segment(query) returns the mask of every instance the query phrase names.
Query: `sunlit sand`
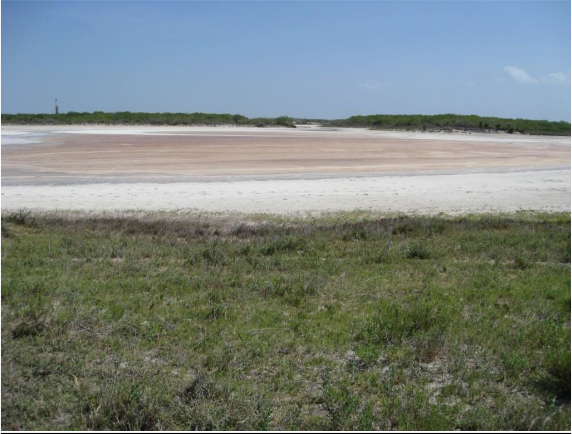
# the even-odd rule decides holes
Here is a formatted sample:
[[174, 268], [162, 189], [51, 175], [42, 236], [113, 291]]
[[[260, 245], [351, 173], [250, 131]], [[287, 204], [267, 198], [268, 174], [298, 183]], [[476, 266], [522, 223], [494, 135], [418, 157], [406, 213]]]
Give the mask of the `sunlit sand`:
[[210, 211], [270, 212], [283, 213], [364, 209], [387, 212], [453, 213], [471, 211], [570, 210], [570, 137], [560, 137], [489, 134], [389, 132], [352, 129], [337, 130], [315, 127], [288, 129], [169, 127], [12, 127], [3, 129], [2, 164], [2, 209], [23, 208], [101, 210], [142, 209], [194, 209]]

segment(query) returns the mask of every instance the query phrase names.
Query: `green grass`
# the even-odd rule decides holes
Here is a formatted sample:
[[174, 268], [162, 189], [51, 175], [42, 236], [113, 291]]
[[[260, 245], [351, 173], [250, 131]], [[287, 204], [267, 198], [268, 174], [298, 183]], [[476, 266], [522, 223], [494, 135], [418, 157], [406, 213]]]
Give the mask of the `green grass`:
[[570, 430], [570, 214], [528, 214], [453, 217], [387, 217], [358, 213], [299, 218], [166, 214], [84, 215], [69, 213], [37, 214], [24, 211], [2, 215], [2, 430], [77, 429], [201, 429], [263, 429], [538, 430]]

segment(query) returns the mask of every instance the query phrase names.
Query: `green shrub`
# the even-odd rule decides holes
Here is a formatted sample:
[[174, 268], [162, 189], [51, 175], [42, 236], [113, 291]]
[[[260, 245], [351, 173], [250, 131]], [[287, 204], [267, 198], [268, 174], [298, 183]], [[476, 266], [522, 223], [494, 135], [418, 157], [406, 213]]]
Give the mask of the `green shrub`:
[[5, 217], [1, 218], [5, 221], [16, 225], [26, 225], [31, 219], [31, 213], [30, 211], [18, 210], [19, 211], [12, 212]]
[[430, 259], [430, 252], [422, 242], [417, 241], [410, 244], [406, 247], [406, 257], [409, 259]]

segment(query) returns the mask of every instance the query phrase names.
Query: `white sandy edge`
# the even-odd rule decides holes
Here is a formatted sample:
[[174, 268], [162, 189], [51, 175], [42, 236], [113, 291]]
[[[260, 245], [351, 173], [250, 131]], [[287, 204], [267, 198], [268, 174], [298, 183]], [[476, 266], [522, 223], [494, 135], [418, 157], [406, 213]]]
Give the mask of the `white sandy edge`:
[[499, 133], [451, 132], [437, 132], [370, 130], [362, 128], [338, 128], [322, 127], [315, 125], [299, 125], [296, 129], [277, 127], [260, 128], [239, 126], [112, 126], [103, 125], [83, 126], [39, 126], [6, 126], [1, 129], [2, 136], [29, 134], [59, 134], [120, 135], [158, 135], [162, 136], [177, 135], [222, 135], [245, 134], [259, 136], [272, 136], [277, 134], [321, 136], [330, 136], [339, 137], [345, 135], [373, 138], [421, 140], [431, 140], [474, 141], [508, 143], [535, 143], [567, 146], [571, 145], [571, 136], [543, 136]]
[[556, 170], [502, 173], [407, 176], [394, 176], [308, 180], [279, 180], [197, 183], [173, 183], [97, 184], [58, 186], [2, 186], [2, 209], [84, 210], [90, 211], [151, 210], [178, 210], [189, 209], [212, 212], [232, 212], [285, 214], [314, 212], [364, 210], [392, 213], [401, 212], [431, 214], [442, 212], [452, 214], [475, 212], [511, 212], [521, 210], [570, 211], [571, 201], [571, 170]]

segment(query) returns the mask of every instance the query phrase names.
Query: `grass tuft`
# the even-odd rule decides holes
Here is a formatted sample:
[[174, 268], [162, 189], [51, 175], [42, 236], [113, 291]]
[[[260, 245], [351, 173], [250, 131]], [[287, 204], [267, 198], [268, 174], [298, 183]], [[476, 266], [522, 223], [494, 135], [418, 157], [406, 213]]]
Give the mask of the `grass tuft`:
[[439, 305], [421, 301], [414, 301], [404, 304], [388, 301], [382, 298], [374, 314], [369, 316], [363, 322], [357, 334], [358, 339], [371, 344], [396, 344], [425, 333], [443, 332], [448, 323], [448, 317], [444, 315], [442, 309]]
[[122, 383], [110, 385], [89, 399], [85, 409], [85, 420], [87, 428], [93, 430], [143, 431], [157, 430], [157, 418], [158, 410], [153, 402], [144, 392], [141, 385], [135, 382]]

